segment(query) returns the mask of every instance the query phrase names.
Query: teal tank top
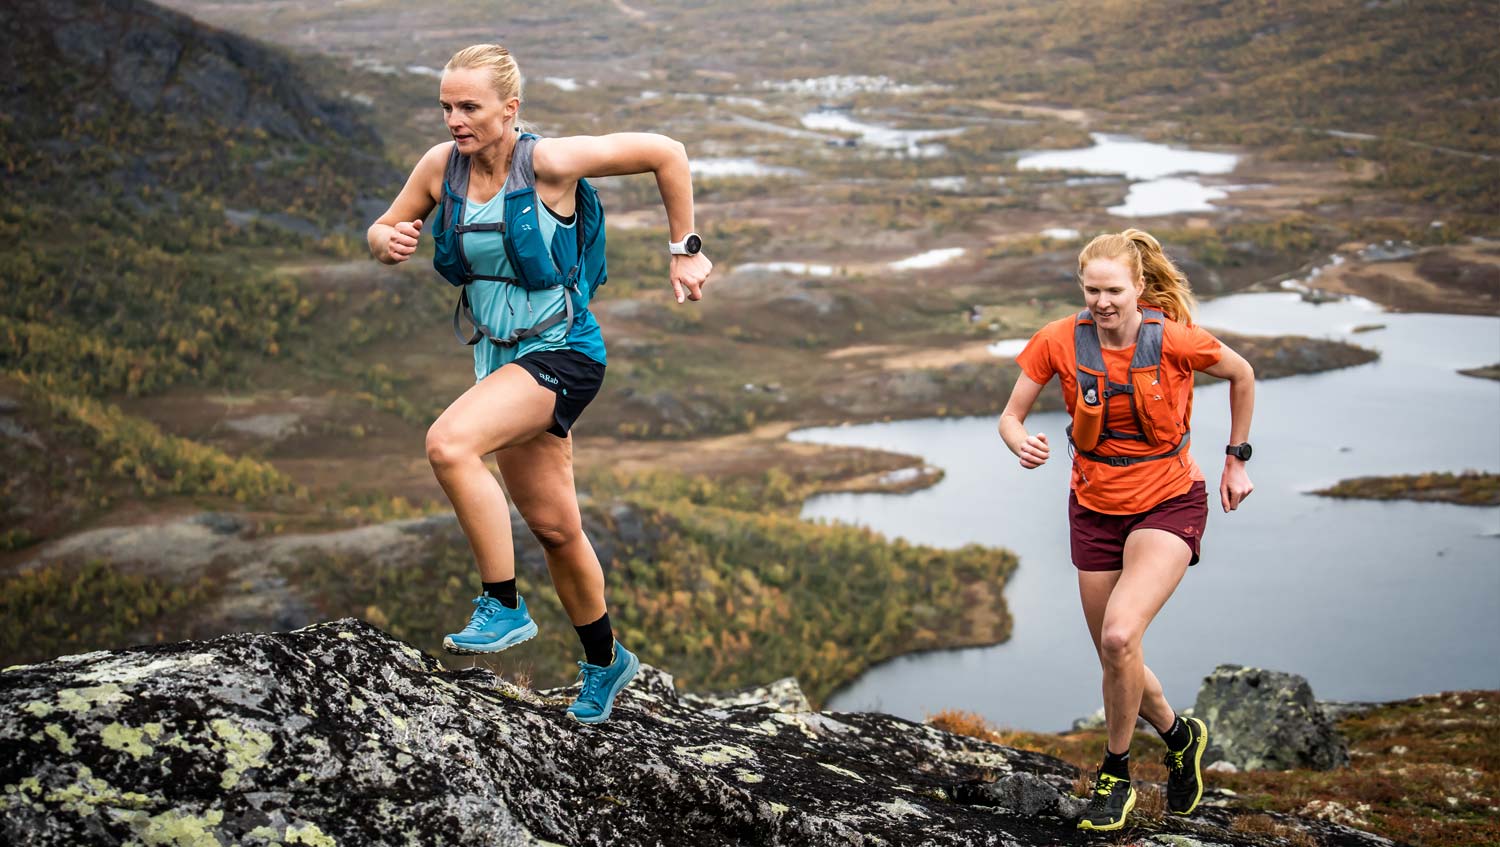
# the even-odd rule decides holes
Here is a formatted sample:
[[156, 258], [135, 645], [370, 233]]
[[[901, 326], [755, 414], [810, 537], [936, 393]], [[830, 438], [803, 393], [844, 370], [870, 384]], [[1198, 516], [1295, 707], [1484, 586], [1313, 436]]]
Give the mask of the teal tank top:
[[[602, 335], [597, 321], [587, 308], [593, 292], [580, 289], [579, 296], [574, 298], [575, 318], [571, 327], [561, 323], [512, 347], [504, 347], [482, 340], [474, 346], [475, 381], [481, 380], [506, 364], [531, 353], [575, 348], [601, 364], [607, 364]], [[565, 289], [530, 291], [521, 286], [490, 280], [476, 280], [469, 284], [469, 298], [475, 318], [489, 326], [495, 335], [503, 337], [518, 327], [529, 326], [548, 316], [565, 309], [562, 297], [569, 296]], [[516, 276], [504, 249], [502, 234], [493, 230], [463, 233], [463, 251], [475, 272], [497, 276]], [[470, 200], [464, 204], [464, 224], [499, 222], [503, 220], [505, 188], [483, 205]], [[564, 224], [544, 209], [537, 217], [548, 248], [559, 232], [571, 242], [575, 239], [574, 228], [578, 222]]]

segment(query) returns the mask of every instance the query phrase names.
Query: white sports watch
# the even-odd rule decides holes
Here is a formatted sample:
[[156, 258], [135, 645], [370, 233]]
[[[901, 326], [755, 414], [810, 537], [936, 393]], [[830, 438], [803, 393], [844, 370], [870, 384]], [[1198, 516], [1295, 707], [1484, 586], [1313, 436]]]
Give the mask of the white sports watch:
[[690, 232], [682, 240], [675, 242], [669, 242], [669, 250], [672, 255], [696, 255], [701, 251], [702, 243], [700, 236], [696, 233]]

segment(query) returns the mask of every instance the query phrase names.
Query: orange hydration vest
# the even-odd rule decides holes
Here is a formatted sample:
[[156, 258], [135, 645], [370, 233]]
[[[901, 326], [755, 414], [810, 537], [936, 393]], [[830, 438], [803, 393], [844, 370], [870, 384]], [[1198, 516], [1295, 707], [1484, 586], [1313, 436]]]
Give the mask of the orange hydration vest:
[[[1159, 308], [1143, 307], [1143, 318], [1129, 370], [1129, 382], [1121, 384], [1109, 380], [1094, 320], [1087, 308], [1075, 316], [1074, 345], [1078, 394], [1067, 436], [1077, 454], [1090, 460], [1118, 467], [1176, 456], [1189, 442], [1189, 429], [1177, 410], [1176, 396], [1162, 380], [1161, 362], [1165, 316]], [[1109, 399], [1121, 395], [1126, 396], [1139, 432], [1126, 432], [1109, 429], [1106, 425]], [[1153, 447], [1167, 447], [1163, 452], [1138, 456], [1103, 455], [1093, 452], [1107, 440], [1142, 441]]]

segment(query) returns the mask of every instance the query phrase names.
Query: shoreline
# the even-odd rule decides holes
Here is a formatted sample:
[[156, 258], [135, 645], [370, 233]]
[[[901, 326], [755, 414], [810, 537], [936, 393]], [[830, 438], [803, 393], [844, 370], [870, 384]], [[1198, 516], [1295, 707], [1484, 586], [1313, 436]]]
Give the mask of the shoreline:
[[1380, 476], [1364, 476], [1342, 480], [1329, 487], [1308, 492], [1313, 495], [1332, 498], [1383, 501], [1403, 500], [1421, 502], [1433, 502], [1472, 507], [1500, 507], [1500, 474], [1487, 472], [1467, 471], [1462, 473], [1442, 472]]

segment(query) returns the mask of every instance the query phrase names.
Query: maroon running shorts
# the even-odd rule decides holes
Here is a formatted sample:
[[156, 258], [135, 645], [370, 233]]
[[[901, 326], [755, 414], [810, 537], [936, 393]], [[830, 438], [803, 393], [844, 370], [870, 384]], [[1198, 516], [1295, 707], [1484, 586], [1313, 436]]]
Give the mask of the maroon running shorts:
[[1128, 534], [1137, 529], [1147, 528], [1163, 530], [1183, 539], [1191, 550], [1190, 566], [1198, 563], [1201, 537], [1209, 513], [1205, 481], [1196, 480], [1186, 493], [1166, 500], [1144, 513], [1121, 515], [1104, 514], [1082, 507], [1074, 494], [1070, 493], [1069, 504], [1070, 539], [1072, 559], [1076, 568], [1085, 571], [1109, 571], [1123, 569], [1123, 550]]

